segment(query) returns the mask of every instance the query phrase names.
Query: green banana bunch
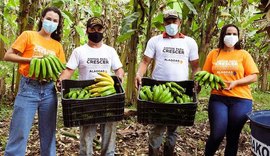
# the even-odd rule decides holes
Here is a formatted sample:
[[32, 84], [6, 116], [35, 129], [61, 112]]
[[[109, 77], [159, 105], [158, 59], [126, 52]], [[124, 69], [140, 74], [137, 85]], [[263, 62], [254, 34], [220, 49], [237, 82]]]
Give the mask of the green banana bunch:
[[91, 97], [91, 95], [87, 89], [73, 89], [75, 90], [70, 90], [70, 92], [66, 93], [64, 96], [64, 98], [69, 99], [87, 99]]
[[158, 103], [187, 103], [192, 102], [191, 98], [187, 95], [183, 93], [185, 93], [185, 89], [175, 82], [165, 82], [167, 83], [151, 86], [147, 86], [149, 85], [142, 86], [139, 92], [139, 98], [142, 100], [148, 101], [152, 101]]
[[86, 99], [98, 97], [103, 97], [117, 93], [114, 87], [115, 86], [109, 85], [105, 86], [101, 86], [90, 89], [89, 86], [88, 86], [84, 88], [76, 89], [72, 90], [64, 95], [64, 98], [71, 99]]
[[49, 54], [50, 55], [45, 55], [41, 58], [33, 58], [30, 63], [29, 73], [29, 77], [33, 77], [38, 80], [50, 80], [57, 81], [58, 77], [59, 79], [59, 75], [65, 68], [65, 67], [55, 55]]
[[206, 71], [200, 71], [196, 73], [194, 77], [194, 80], [197, 81], [200, 86], [205, 86], [206, 88], [210, 86], [212, 90], [213, 89], [219, 90], [225, 88], [226, 86], [223, 80], [218, 76], [210, 73]]

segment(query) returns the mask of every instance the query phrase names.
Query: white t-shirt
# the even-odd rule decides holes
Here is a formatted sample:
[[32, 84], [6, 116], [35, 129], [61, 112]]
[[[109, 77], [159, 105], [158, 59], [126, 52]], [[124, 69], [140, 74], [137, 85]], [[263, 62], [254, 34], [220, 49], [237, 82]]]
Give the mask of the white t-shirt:
[[145, 55], [151, 58], [155, 59], [155, 66], [152, 74], [152, 78], [157, 80], [170, 81], [179, 81], [188, 80], [189, 73], [189, 61], [197, 60], [199, 58], [198, 53], [198, 48], [197, 44], [193, 38], [186, 36], [183, 37], [185, 38], [163, 38], [163, 34], [160, 35], [156, 36], [155, 36], [150, 39], [147, 44], [146, 51], [145, 49], [144, 55]]
[[111, 69], [116, 70], [122, 67], [122, 64], [119, 58], [117, 53], [114, 48], [104, 44], [99, 48], [93, 48], [88, 45], [89, 44], [85, 44], [81, 46], [74, 49], [68, 61], [66, 66], [71, 69], [75, 70], [77, 67], [79, 70], [79, 80], [87, 80], [96, 78], [98, 76], [97, 72], [106, 72], [110, 74], [111, 74]]

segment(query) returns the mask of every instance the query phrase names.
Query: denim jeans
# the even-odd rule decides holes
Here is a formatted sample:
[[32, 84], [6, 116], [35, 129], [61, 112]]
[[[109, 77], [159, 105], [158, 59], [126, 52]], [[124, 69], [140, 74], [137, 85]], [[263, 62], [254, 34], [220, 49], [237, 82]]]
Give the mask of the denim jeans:
[[164, 145], [164, 150], [163, 154], [167, 156], [173, 155], [174, 148], [176, 143], [177, 135], [177, 126], [172, 126], [156, 125], [152, 125], [149, 136], [149, 155], [159, 155], [159, 149], [163, 141], [163, 135], [167, 127], [167, 133]]
[[247, 120], [246, 114], [252, 110], [252, 100], [233, 97], [229, 97], [216, 95], [211, 95], [209, 102], [208, 110], [208, 114], [210, 125], [210, 135], [206, 143], [205, 152], [205, 156], [213, 156], [218, 148], [224, 137], [226, 134], [226, 139], [225, 156], [236, 156], [237, 154], [239, 137], [242, 129], [244, 125]]
[[34, 117], [36, 112], [38, 112], [38, 123], [40, 140], [41, 152], [40, 150], [41, 156], [56, 156], [55, 138], [56, 124], [57, 102], [57, 97], [55, 88], [53, 82], [41, 83], [35, 80], [32, 80], [25, 77], [22, 77], [20, 81], [19, 91], [15, 99], [14, 106], [14, 110], [12, 115], [12, 119], [10, 124], [10, 128], [9, 137], [5, 151], [5, 156], [21, 156], [25, 155], [27, 144], [28, 137], [33, 123]]
[[[116, 131], [116, 126], [117, 122], [107, 122], [109, 123], [101, 124], [100, 123], [101, 132], [101, 136], [102, 140], [101, 145], [101, 156], [114, 156], [115, 151]], [[97, 124], [92, 124], [94, 125], [81, 126], [80, 129], [80, 156], [92, 156], [93, 154], [93, 141], [95, 137], [97, 126]]]

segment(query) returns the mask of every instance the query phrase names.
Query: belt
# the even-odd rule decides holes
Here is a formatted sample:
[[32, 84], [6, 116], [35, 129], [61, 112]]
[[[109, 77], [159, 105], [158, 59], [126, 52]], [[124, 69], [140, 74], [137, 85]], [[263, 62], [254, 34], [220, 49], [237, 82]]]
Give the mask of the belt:
[[39, 84], [40, 85], [44, 85], [49, 83], [53, 81], [43, 80], [37, 80], [26, 77], [24, 78], [26, 78], [26, 82], [31, 83]]

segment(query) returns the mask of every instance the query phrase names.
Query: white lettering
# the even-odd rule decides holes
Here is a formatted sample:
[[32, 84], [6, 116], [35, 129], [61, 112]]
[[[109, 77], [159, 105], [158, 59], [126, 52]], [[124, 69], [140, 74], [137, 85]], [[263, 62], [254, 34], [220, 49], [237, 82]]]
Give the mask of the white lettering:
[[267, 145], [261, 142], [252, 136], [251, 135], [252, 148], [252, 152], [257, 156], [270, 156], [270, 146]]

